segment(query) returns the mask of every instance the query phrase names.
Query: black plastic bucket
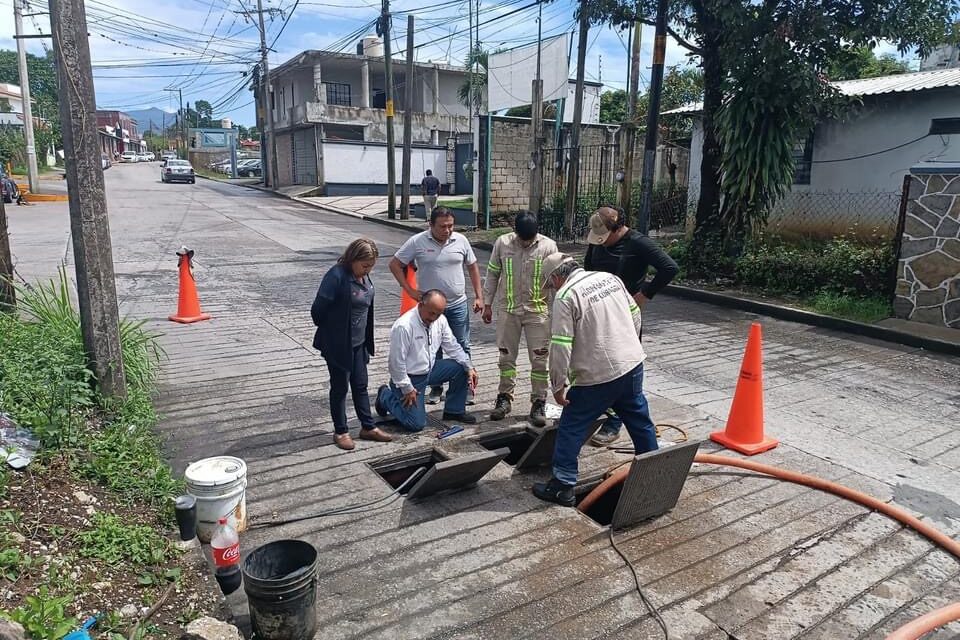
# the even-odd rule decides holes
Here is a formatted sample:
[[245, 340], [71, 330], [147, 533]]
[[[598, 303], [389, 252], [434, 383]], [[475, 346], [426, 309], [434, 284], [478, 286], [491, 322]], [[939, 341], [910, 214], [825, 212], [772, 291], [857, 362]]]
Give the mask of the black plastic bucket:
[[259, 547], [246, 556], [242, 566], [243, 584], [247, 596], [252, 628], [258, 638], [264, 640], [313, 640], [317, 624], [316, 610], [317, 552], [313, 546], [306, 542], [298, 540], [278, 540]]

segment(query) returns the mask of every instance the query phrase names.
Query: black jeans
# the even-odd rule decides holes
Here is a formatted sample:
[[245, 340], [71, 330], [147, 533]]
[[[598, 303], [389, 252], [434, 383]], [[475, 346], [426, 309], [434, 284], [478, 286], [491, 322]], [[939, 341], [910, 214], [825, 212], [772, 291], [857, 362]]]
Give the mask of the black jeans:
[[349, 385], [356, 414], [363, 429], [372, 429], [374, 425], [368, 392], [368, 379], [365, 346], [361, 345], [353, 348], [353, 359], [352, 374], [327, 361], [330, 378], [329, 404], [335, 432], [339, 434], [348, 433], [346, 410], [346, 398]]

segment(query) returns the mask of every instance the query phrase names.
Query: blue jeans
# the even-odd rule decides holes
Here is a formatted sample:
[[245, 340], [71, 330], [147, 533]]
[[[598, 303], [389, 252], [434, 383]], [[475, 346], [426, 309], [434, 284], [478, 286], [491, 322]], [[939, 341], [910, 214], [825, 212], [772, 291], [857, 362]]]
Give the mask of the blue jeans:
[[465, 410], [468, 386], [467, 381], [467, 373], [459, 363], [450, 359], [436, 362], [434, 367], [428, 375], [410, 376], [411, 382], [418, 392], [416, 404], [410, 407], [403, 407], [403, 393], [392, 381], [380, 397], [380, 402], [388, 411], [408, 431], [420, 431], [425, 428], [427, 421], [424, 399], [424, 391], [428, 385], [434, 386], [449, 382], [449, 386], [445, 401], [444, 412], [454, 414], [463, 414]]
[[650, 418], [648, 404], [643, 393], [643, 380], [644, 366], [640, 363], [635, 369], [612, 381], [598, 385], [570, 387], [567, 392], [568, 405], [564, 407], [559, 421], [553, 461], [553, 475], [562, 483], [572, 485], [576, 483], [578, 475], [578, 455], [588, 435], [588, 426], [611, 406], [623, 420], [634, 443], [635, 452], [639, 454], [658, 449], [654, 424]]
[[[453, 334], [457, 341], [469, 356], [470, 350], [470, 302], [469, 298], [460, 303], [447, 306], [444, 313]], [[443, 359], [442, 349], [438, 349], [437, 355], [436, 359], [438, 363]], [[440, 385], [431, 383], [430, 387], [440, 388]]]

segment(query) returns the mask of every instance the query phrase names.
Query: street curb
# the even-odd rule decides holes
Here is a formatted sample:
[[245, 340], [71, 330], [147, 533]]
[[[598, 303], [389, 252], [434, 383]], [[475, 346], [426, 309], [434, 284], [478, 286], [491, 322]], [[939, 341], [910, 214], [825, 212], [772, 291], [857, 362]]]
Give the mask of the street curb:
[[754, 313], [804, 324], [841, 331], [852, 334], [950, 355], [960, 355], [960, 345], [942, 340], [920, 336], [885, 327], [825, 315], [817, 313], [740, 297], [732, 295], [670, 284], [659, 293], [676, 297]]
[[[923, 337], [884, 327], [834, 317], [770, 303], [766, 303], [731, 295], [670, 284], [659, 293], [676, 297], [750, 312], [803, 324], [836, 330], [855, 335], [951, 355], [960, 355], [960, 345], [932, 338]], [[284, 195], [267, 188], [254, 185], [242, 185], [279, 196], [331, 213], [371, 222], [388, 227], [415, 233], [419, 230], [398, 222], [351, 212], [310, 201], [304, 198]], [[471, 242], [475, 248], [492, 251], [493, 244], [486, 241]]]

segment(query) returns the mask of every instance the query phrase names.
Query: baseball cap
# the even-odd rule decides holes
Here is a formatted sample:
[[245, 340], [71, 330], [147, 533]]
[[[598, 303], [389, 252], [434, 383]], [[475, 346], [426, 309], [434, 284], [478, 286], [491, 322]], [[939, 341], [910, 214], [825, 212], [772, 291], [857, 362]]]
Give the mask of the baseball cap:
[[612, 232], [607, 227], [603, 216], [598, 212], [592, 215], [589, 220], [589, 230], [587, 238], [587, 243], [594, 245], [602, 245], [607, 239]]
[[560, 266], [574, 260], [570, 255], [559, 252], [547, 256], [543, 261], [542, 266], [542, 286], [547, 286], [552, 275]]

